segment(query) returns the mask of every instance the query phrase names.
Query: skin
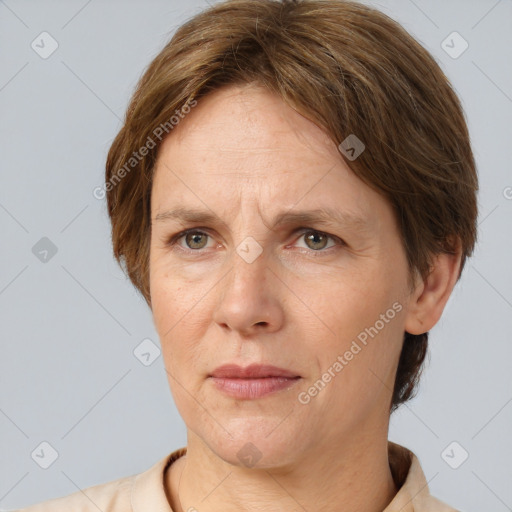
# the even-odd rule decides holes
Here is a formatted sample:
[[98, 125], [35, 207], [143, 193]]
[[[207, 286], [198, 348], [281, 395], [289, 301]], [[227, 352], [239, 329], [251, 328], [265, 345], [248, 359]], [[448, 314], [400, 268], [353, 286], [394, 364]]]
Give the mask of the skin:
[[[150, 289], [153, 317], [160, 339], [170, 387], [177, 407], [187, 427], [187, 455], [175, 462], [166, 474], [166, 492], [174, 512], [317, 510], [322, 511], [356, 511], [381, 512], [398, 492], [389, 469], [387, 443], [391, 395], [404, 331], [416, 334], [429, 330], [438, 320], [459, 274], [460, 255], [438, 255], [428, 278], [416, 278], [411, 290], [406, 257], [392, 209], [386, 200], [356, 177], [343, 159], [335, 143], [319, 127], [260, 86], [227, 86], [203, 98], [162, 143], [155, 170], [151, 201]], [[215, 368], [227, 364], [267, 363], [293, 371], [299, 378], [287, 389], [253, 400], [232, 398], [217, 389], [208, 377]], [[366, 328], [373, 326], [396, 302], [402, 307], [355, 356], [306, 405], [298, 400], [299, 393], [307, 391]], [[273, 228], [273, 220], [279, 212], [316, 209], [329, 208], [363, 218], [365, 224], [284, 224]], [[196, 208], [213, 214], [215, 220], [206, 224], [156, 216], [179, 207]], [[236, 250], [250, 236], [263, 250], [250, 264]], [[250, 468], [236, 455], [249, 442], [256, 447], [259, 460]], [[186, 229], [197, 229], [196, 237], [177, 237], [173, 246], [167, 242]]]

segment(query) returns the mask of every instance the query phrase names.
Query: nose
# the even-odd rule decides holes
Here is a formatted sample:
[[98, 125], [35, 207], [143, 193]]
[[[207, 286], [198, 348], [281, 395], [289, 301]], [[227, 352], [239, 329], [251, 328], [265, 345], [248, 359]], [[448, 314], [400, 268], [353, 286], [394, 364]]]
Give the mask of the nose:
[[263, 253], [250, 263], [246, 261], [237, 253], [233, 251], [232, 262], [232, 269], [220, 284], [218, 290], [219, 296], [213, 320], [226, 331], [235, 331], [245, 336], [260, 333], [271, 333], [280, 329], [284, 321], [283, 300], [284, 286], [273, 270], [269, 267], [268, 262]]

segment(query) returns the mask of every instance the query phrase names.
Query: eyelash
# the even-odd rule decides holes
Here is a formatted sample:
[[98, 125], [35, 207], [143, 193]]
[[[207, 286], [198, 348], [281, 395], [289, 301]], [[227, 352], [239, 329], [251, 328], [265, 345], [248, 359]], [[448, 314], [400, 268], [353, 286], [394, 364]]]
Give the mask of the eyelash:
[[[296, 229], [296, 232], [300, 232], [300, 237], [301, 237], [308, 233], [313, 233], [322, 235], [335, 242], [336, 245], [327, 248], [316, 250], [310, 249], [309, 252], [314, 253], [326, 253], [331, 252], [330, 249], [335, 249], [341, 247], [346, 246], [345, 242], [340, 238], [318, 230], [310, 228], [303, 228], [305, 227]], [[206, 228], [192, 228], [178, 233], [170, 237], [166, 243], [166, 246], [170, 247], [176, 245], [180, 239], [191, 233], [197, 233], [205, 235], [211, 238], [213, 237], [207, 232], [200, 230]], [[202, 252], [202, 249], [196, 249], [184, 248], [178, 245], [179, 249], [189, 253], [198, 253]]]

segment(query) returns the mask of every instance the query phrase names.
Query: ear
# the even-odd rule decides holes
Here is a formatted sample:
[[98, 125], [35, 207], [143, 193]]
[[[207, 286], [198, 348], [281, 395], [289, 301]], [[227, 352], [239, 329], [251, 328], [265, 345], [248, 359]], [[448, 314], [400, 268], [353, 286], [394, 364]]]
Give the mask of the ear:
[[418, 277], [415, 288], [410, 297], [405, 324], [405, 331], [411, 334], [419, 335], [429, 331], [439, 320], [446, 304], [457, 281], [459, 274], [461, 262], [461, 250], [459, 245], [454, 254], [444, 253], [439, 253], [434, 256], [430, 272], [425, 278]]

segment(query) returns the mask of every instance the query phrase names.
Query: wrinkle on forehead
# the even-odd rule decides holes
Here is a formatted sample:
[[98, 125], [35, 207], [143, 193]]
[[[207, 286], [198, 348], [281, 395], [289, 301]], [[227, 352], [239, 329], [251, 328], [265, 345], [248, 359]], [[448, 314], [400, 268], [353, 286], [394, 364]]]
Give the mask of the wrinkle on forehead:
[[[173, 130], [162, 143], [163, 148], [167, 139], [174, 138], [177, 143], [198, 152], [215, 150], [217, 152], [237, 155], [241, 153], [249, 155], [282, 152], [288, 154], [292, 137], [306, 147], [309, 152], [321, 155], [328, 151], [331, 155], [337, 153], [337, 146], [323, 129], [284, 102], [282, 98], [258, 85], [251, 84], [246, 86], [226, 86], [211, 93], [199, 100], [198, 104]], [[269, 116], [273, 119], [272, 131], [267, 130]], [[217, 134], [226, 133], [233, 135], [218, 140]], [[312, 124], [318, 129], [312, 134]], [[236, 140], [235, 144], [230, 142]]]

